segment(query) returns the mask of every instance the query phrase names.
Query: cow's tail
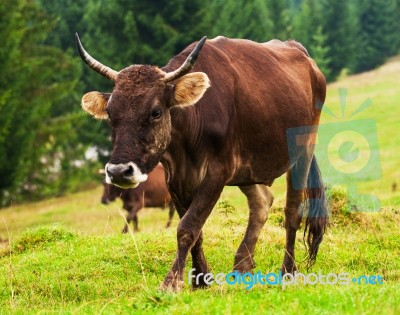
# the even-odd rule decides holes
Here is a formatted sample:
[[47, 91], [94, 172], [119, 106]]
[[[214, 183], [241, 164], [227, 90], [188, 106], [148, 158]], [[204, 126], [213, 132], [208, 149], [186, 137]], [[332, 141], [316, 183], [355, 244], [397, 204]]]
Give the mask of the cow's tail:
[[308, 255], [307, 264], [309, 269], [315, 262], [318, 250], [329, 221], [329, 216], [323, 183], [320, 171], [315, 156], [313, 156], [307, 181], [307, 187], [305, 190], [305, 199], [308, 205], [305, 210], [306, 219], [304, 233], [304, 240], [308, 249]]

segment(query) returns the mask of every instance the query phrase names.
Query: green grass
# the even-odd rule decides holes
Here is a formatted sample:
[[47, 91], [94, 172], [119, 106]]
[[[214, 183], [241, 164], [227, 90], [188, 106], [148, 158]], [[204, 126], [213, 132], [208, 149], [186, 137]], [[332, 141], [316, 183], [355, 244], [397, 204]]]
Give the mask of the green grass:
[[[166, 213], [159, 211], [143, 212], [142, 217], [154, 217], [155, 222], [148, 222], [143, 218], [142, 232], [132, 235], [113, 233], [96, 235], [77, 231], [69, 227], [51, 225], [24, 231], [0, 252], [0, 306], [5, 312], [86, 313], [121, 313], [152, 312], [173, 314], [188, 313], [251, 313], [269, 310], [275, 313], [296, 313], [300, 312], [323, 313], [374, 313], [378, 310], [394, 315], [400, 310], [397, 301], [400, 291], [400, 272], [398, 227], [400, 223], [400, 212], [384, 211], [378, 214], [345, 213], [338, 198], [335, 209], [336, 215], [321, 247], [317, 263], [309, 272], [335, 273], [348, 272], [353, 276], [382, 274], [385, 278], [384, 285], [361, 285], [355, 284], [326, 286], [318, 285], [314, 286], [306, 285], [289, 286], [283, 290], [281, 286], [256, 286], [248, 292], [243, 286], [212, 285], [208, 290], [191, 291], [187, 285], [181, 294], [158, 293], [157, 288], [169, 268], [175, 253], [175, 229], [163, 229]], [[233, 256], [244, 231], [247, 213], [243, 201], [229, 203], [236, 209], [232, 212], [217, 207], [205, 227], [205, 252], [213, 272], [228, 272], [232, 269]], [[276, 272], [280, 265], [283, 253], [285, 231], [280, 220], [269, 220], [261, 235], [256, 254], [257, 270], [264, 272]], [[300, 261], [305, 253], [299, 232], [297, 246], [300, 270], [305, 272], [305, 262]], [[275, 218], [283, 215], [281, 209], [275, 206], [270, 215]], [[225, 193], [227, 198], [237, 191], [229, 188]], [[108, 222], [102, 222], [99, 231], [104, 230]]]
[[[399, 76], [400, 60], [394, 60], [376, 71], [347, 78], [329, 87], [327, 103], [331, 110], [340, 115], [340, 105], [337, 88], [348, 87], [348, 111], [354, 110], [369, 96], [374, 104], [356, 118], [373, 118], [377, 121], [382, 173], [382, 179], [360, 183], [360, 193], [374, 193], [380, 198], [383, 208], [377, 213], [352, 213], [346, 201], [346, 187], [334, 187], [330, 192], [332, 215], [331, 225], [320, 248], [316, 264], [310, 270], [306, 271], [305, 251], [302, 241], [302, 231], [298, 232], [296, 248], [299, 271], [325, 274], [347, 272], [352, 277], [363, 275], [381, 275], [385, 279], [382, 285], [351, 284], [345, 285], [296, 285], [285, 287], [256, 285], [252, 290], [246, 290], [244, 285], [211, 285], [208, 289], [192, 291], [187, 284], [180, 294], [160, 293], [158, 287], [171, 265], [175, 254], [177, 217], [171, 229], [164, 229], [169, 213], [156, 209], [142, 210], [139, 214], [140, 233], [121, 235], [124, 213], [119, 202], [106, 206], [100, 204], [101, 188], [35, 203], [16, 205], [0, 212], [0, 314], [135, 314], [139, 313], [178, 314], [244, 314], [263, 313], [286, 314], [368, 314], [383, 313], [387, 315], [400, 313], [400, 234], [400, 190], [392, 191], [393, 182], [400, 184], [400, 173], [396, 156], [399, 145], [397, 130], [400, 112]], [[237, 188], [227, 187], [204, 228], [204, 249], [212, 272], [231, 272], [234, 254], [245, 231], [248, 214], [246, 200]], [[276, 198], [267, 223], [260, 236], [255, 255], [256, 270], [264, 273], [277, 272], [282, 262], [285, 238], [285, 231], [283, 227], [284, 179], [279, 178], [272, 189]], [[334, 122], [329, 116], [323, 115], [322, 123]], [[189, 260], [186, 271], [192, 267]]]

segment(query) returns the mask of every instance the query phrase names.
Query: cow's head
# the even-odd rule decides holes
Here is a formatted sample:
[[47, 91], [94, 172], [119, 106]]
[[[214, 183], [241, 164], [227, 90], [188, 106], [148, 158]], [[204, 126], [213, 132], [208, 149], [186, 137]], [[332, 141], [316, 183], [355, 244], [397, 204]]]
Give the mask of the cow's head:
[[167, 73], [155, 66], [141, 65], [132, 65], [118, 72], [102, 64], [89, 55], [82, 46], [77, 34], [76, 36], [78, 48], [81, 57], [91, 68], [116, 83], [112, 93], [89, 92], [82, 97], [82, 108], [97, 119], [108, 119], [112, 130], [113, 151], [110, 161], [105, 165], [106, 182], [125, 188], [134, 187], [147, 179], [147, 174], [157, 165], [170, 142], [171, 136], [171, 128], [170, 107], [175, 106], [189, 106], [195, 104], [203, 95], [210, 85], [207, 75], [201, 72], [188, 73], [192, 68], [206, 39], [205, 37], [199, 42], [193, 51], [182, 65], [174, 71]]

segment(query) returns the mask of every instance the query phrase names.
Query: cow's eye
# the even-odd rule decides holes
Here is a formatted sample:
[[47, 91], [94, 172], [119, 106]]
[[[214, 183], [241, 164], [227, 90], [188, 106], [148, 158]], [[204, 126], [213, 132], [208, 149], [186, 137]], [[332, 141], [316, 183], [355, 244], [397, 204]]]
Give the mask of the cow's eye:
[[152, 119], [156, 119], [155, 120], [160, 118], [162, 114], [162, 110], [159, 108], [155, 109], [151, 112], [151, 114]]

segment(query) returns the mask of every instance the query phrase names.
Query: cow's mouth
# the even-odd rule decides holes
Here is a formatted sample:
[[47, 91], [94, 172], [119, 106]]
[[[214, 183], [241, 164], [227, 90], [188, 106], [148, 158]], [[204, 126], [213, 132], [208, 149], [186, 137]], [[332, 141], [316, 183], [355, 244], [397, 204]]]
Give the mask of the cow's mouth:
[[126, 189], [131, 188], [135, 188], [140, 184], [139, 182], [129, 183], [124, 183], [112, 182], [110, 183], [121, 188]]

